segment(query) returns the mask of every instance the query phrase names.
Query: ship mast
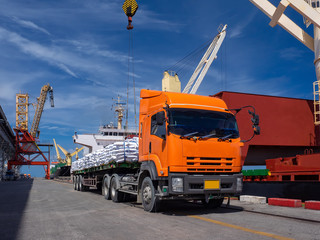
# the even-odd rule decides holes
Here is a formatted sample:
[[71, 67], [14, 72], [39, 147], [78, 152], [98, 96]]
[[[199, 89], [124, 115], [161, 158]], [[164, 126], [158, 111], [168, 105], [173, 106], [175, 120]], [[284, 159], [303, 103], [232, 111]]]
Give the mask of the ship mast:
[[115, 100], [114, 106], [115, 112], [117, 115], [117, 129], [122, 129], [122, 122], [124, 114], [125, 109], [124, 107], [125, 103], [121, 102], [121, 99], [119, 95], [118, 94], [117, 100]]

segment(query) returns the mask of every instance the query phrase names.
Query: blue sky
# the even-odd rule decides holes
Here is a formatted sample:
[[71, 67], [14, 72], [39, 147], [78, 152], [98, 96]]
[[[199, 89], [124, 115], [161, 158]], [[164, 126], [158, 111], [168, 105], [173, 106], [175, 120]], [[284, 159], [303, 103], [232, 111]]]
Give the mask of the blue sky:
[[[44, 1], [34, 0], [0, 0], [0, 103], [11, 125], [15, 125], [15, 94], [19, 92], [30, 94], [30, 102], [35, 102], [35, 98], [39, 96], [41, 87], [47, 83], [54, 87], [55, 108], [50, 108], [48, 101], [40, 123], [41, 140], [55, 140], [70, 151], [76, 147], [73, 143], [72, 136], [76, 130], [79, 133], [95, 133], [100, 125], [114, 121], [114, 115], [111, 109], [112, 99], [119, 94], [125, 97], [128, 74], [128, 54], [129, 34], [127, 28], [127, 19], [122, 10], [123, 0], [48, 0]], [[135, 61], [134, 70], [137, 94], [141, 88], [161, 90], [162, 72], [193, 50], [214, 37], [220, 24], [228, 24], [227, 36], [218, 54], [218, 59], [213, 63], [197, 94], [205, 95], [214, 94], [223, 90], [281, 96], [312, 99], [312, 83], [316, 80], [313, 63], [314, 57], [313, 53], [279, 26], [272, 28], [267, 24], [271, 20], [247, 0], [231, 1], [204, 0], [198, 1], [187, 0], [183, 1], [155, 0], [151, 1], [137, 1], [140, 7], [133, 19], [134, 57]], [[129, 101], [129, 126], [134, 127], [133, 108], [133, 91], [131, 87]], [[303, 26], [302, 17], [289, 8], [286, 12], [298, 25]], [[37, 176], [44, 176], [42, 168], [25, 168], [24, 171]], [[189, 67], [189, 73], [180, 78], [184, 88], [196, 64]], [[306, 30], [312, 35], [312, 27]], [[280, 1], [271, 1], [276, 5]], [[33, 110], [29, 117], [33, 118]]]

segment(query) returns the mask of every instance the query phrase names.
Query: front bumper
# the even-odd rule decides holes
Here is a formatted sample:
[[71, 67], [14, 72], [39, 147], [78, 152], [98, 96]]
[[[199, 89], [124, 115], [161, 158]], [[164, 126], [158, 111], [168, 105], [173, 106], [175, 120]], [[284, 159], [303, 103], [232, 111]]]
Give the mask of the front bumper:
[[[220, 175], [192, 175], [181, 173], [169, 173], [168, 185], [168, 193], [171, 195], [202, 195], [202, 194], [215, 196], [235, 196], [240, 194], [242, 190], [242, 180], [243, 176], [242, 174]], [[172, 178], [183, 178], [183, 192], [177, 192], [173, 191], [172, 186]], [[214, 180], [218, 180], [220, 184], [219, 189], [205, 189], [205, 181], [211, 181]], [[242, 179], [240, 180], [237, 179]]]

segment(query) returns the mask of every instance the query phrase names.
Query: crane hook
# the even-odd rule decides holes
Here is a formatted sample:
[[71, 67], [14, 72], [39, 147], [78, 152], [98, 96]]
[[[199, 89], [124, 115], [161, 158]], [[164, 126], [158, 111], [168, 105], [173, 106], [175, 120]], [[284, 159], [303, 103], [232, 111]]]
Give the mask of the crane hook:
[[127, 30], [129, 30], [133, 29], [133, 25], [131, 25], [132, 21], [132, 17], [130, 16], [128, 16], [128, 23]]
[[122, 8], [125, 14], [127, 15], [128, 19], [128, 24], [127, 28], [128, 30], [132, 30], [133, 28], [132, 22], [132, 18], [135, 14], [138, 8], [138, 5], [136, 1], [134, 0], [126, 0], [123, 5]]

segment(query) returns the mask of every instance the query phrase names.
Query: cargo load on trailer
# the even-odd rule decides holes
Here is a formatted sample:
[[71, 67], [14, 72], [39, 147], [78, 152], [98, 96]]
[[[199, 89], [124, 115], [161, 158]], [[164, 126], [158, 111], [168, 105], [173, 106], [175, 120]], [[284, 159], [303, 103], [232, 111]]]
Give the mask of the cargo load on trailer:
[[71, 170], [72, 172], [76, 171], [87, 170], [91, 168], [91, 167], [95, 167], [112, 163], [134, 162], [138, 162], [138, 146], [139, 142], [137, 137], [123, 141], [117, 142], [106, 146], [102, 149], [89, 154], [72, 163]]

